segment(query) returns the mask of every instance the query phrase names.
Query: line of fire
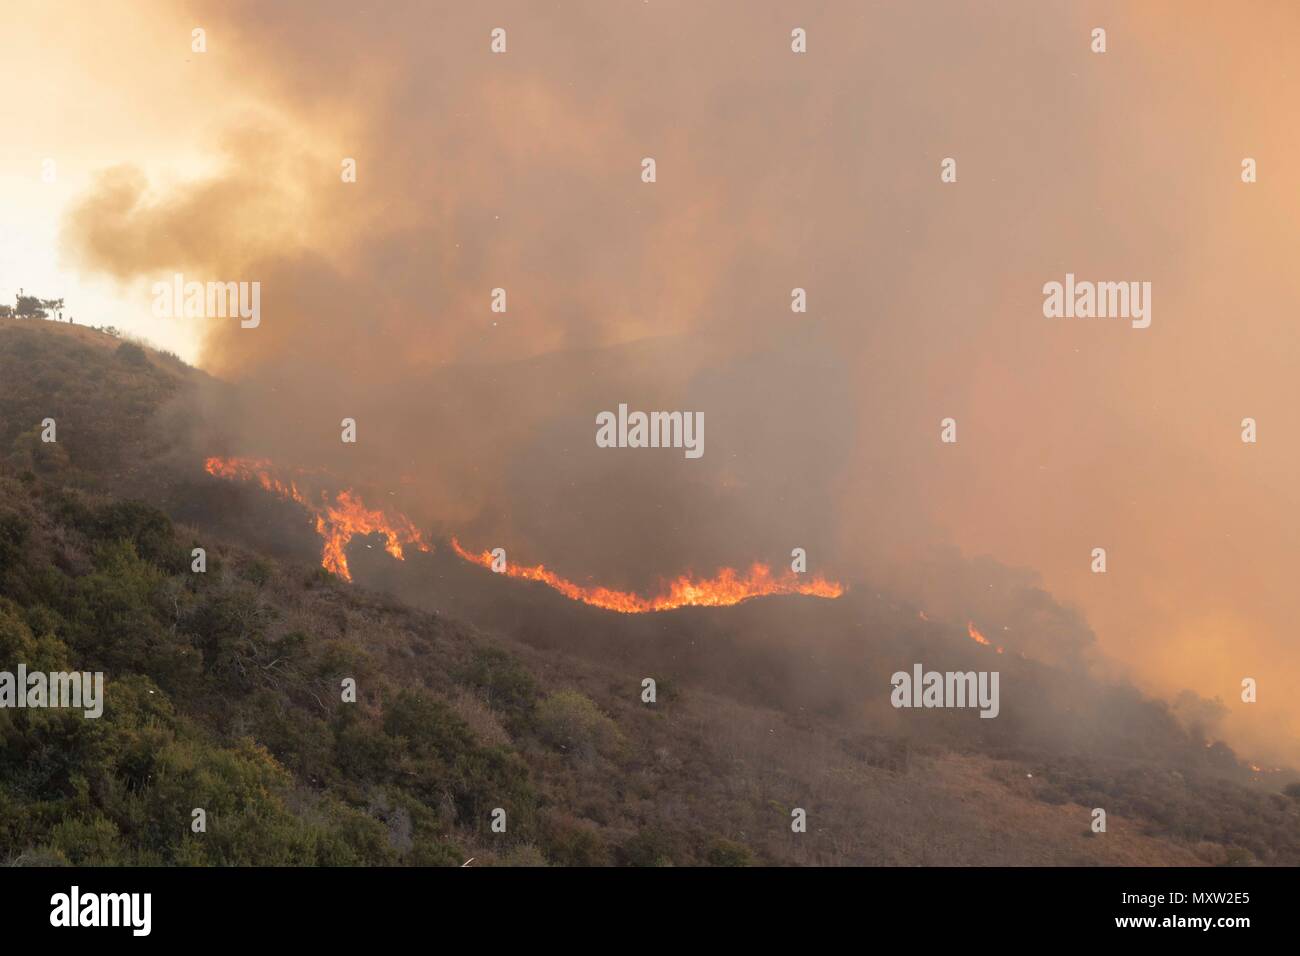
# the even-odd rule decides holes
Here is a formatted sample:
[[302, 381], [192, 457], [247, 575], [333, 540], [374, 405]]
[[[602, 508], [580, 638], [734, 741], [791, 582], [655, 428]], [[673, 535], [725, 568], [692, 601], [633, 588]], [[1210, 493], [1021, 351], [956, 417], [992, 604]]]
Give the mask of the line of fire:
[[[730, 606], [758, 597], [795, 594], [830, 599], [838, 598], [845, 592], [842, 584], [818, 575], [809, 576], [789, 570], [777, 575], [768, 565], [755, 562], [745, 571], [724, 567], [710, 577], [697, 577], [686, 572], [665, 583], [659, 592], [650, 596], [598, 586], [583, 586], [561, 576], [543, 565], [525, 565], [509, 562], [498, 571], [507, 576], [541, 583], [574, 601], [625, 614], [649, 613], [691, 606], [708, 607]], [[406, 515], [369, 508], [352, 488], [334, 492], [304, 490], [302, 474], [294, 478], [278, 478], [276, 466], [267, 459], [208, 457], [205, 462], [206, 473], [227, 480], [254, 483], [270, 493], [301, 506], [308, 513], [322, 542], [321, 566], [345, 580], [352, 580], [345, 549], [354, 537], [376, 534], [383, 536], [387, 553], [398, 560], [404, 560], [407, 547], [428, 553], [433, 547]], [[472, 552], [454, 537], [449, 541], [453, 552], [466, 561], [495, 571], [492, 551]]]

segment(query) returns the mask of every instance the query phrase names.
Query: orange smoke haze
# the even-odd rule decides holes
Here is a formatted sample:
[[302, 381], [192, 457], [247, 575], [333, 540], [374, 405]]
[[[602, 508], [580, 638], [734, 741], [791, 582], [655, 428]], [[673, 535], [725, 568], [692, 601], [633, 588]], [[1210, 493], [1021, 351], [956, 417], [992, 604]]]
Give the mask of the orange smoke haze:
[[[558, 563], [544, 572], [571, 587], [596, 569], [619, 597], [667, 574], [805, 549], [824, 573], [902, 596], [942, 621], [977, 620], [1017, 652], [1084, 660], [1172, 700], [1185, 688], [1224, 707], [1214, 735], [1266, 762], [1300, 759], [1300, 592], [1292, 580], [1300, 551], [1300, 422], [1296, 414], [1300, 144], [1297, 4], [1183, 2], [852, 4], [764, 2], [357, 4], [333, 1], [142, 3], [177, 28], [146, 33], [67, 5], [66, 31], [96, 31], [44, 60], [77, 65], [87, 44], [134, 53], [104, 60], [94, 84], [129, 91], [132, 137], [150, 146], [179, 138], [208, 161], [171, 176], [114, 146], [96, 159], [104, 174], [69, 208], [62, 243], [75, 267], [135, 290], [138, 312], [149, 314], [148, 284], [179, 270], [196, 279], [262, 282], [262, 326], [190, 319], [206, 371], [241, 385], [239, 403], [211, 414], [235, 433], [224, 449], [255, 449], [285, 466], [317, 462], [355, 489], [411, 475], [409, 514]], [[619, 405], [703, 412], [710, 442], [700, 461], [594, 447], [594, 414]], [[1152, 326], [1042, 316], [1042, 287], [1065, 276], [1153, 284]], [[380, 521], [356, 501], [311, 501], [330, 548]], [[172, 77], [191, 95], [182, 113], [139, 92]], [[207, 29], [209, 53], [189, 54], [189, 25]], [[337, 441], [343, 416], [361, 423], [356, 448]], [[794, 25], [808, 30], [808, 54], [789, 52]], [[492, 55], [488, 35], [508, 28], [509, 53]], [[1090, 32], [1106, 27], [1109, 52], [1090, 52]], [[1259, 680], [1258, 703], [1240, 701], [1244, 677]], [[1241, 182], [1242, 158], [1258, 160], [1259, 182]], [[658, 182], [639, 181], [645, 156], [657, 159]], [[945, 417], [957, 420], [957, 443], [939, 443]], [[1259, 422], [1259, 442], [1241, 442], [1240, 422]], [[791, 312], [791, 289], [806, 289], [808, 312]], [[489, 310], [495, 287], [508, 290], [508, 312]], [[339, 181], [344, 157], [357, 160], [356, 183]], [[1095, 547], [1109, 553], [1105, 575], [1089, 568]], [[946, 157], [956, 159], [957, 182], [939, 180]]]

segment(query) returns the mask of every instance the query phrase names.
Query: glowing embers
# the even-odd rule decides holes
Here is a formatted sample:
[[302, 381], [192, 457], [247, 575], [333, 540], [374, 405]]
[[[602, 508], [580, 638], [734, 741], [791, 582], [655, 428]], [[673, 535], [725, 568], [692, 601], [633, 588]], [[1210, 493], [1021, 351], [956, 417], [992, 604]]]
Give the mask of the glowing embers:
[[[689, 606], [731, 606], [759, 596], [797, 594], [836, 599], [845, 591], [840, 584], [817, 576], [809, 578], [791, 571], [776, 577], [768, 566], [756, 563], [745, 573], [725, 567], [710, 578], [696, 578], [686, 573], [667, 583], [660, 593], [651, 597], [597, 586], [584, 587], [561, 577], [543, 565], [525, 566], [505, 561], [500, 572], [508, 576], [541, 582], [569, 598], [596, 607], [628, 614], [669, 610]], [[454, 537], [450, 545], [464, 559], [487, 568], [493, 568], [494, 560], [491, 550], [476, 554], [465, 549]]]
[[338, 492], [332, 499], [325, 491], [319, 492], [315, 503], [299, 489], [297, 480], [284, 481], [274, 476], [272, 463], [263, 459], [209, 457], [205, 463], [205, 470], [216, 477], [256, 483], [273, 494], [302, 505], [313, 517], [316, 531], [323, 540], [321, 566], [347, 580], [352, 581], [345, 550], [354, 536], [379, 533], [385, 537], [385, 550], [396, 559], [405, 560], [404, 546], [411, 546], [426, 552], [433, 550], [409, 519], [401, 513], [391, 516], [382, 511], [368, 508], [355, 492], [349, 489]]

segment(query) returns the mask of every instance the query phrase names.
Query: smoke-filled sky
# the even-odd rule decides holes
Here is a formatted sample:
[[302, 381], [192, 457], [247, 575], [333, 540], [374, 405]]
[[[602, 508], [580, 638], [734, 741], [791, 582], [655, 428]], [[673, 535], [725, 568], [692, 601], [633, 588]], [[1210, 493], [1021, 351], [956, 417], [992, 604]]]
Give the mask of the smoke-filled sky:
[[[232, 452], [329, 467], [398, 496], [417, 518], [578, 576], [635, 587], [654, 575], [785, 557], [805, 546], [815, 569], [961, 615], [963, 599], [1029, 577], [1083, 613], [1104, 653], [1154, 692], [1189, 689], [1227, 704], [1229, 739], [1260, 755], [1300, 760], [1300, 655], [1293, 632], [1300, 605], [1291, 577], [1300, 547], [1296, 308], [1300, 72], [1293, 68], [1300, 8], [1279, 2], [801, 4], [784, 2], [258, 3], [11, 3], [0, 40], [0, 77], [11, 136], [0, 161], [0, 281], [66, 297], [79, 322], [114, 321], [245, 387], [239, 409], [223, 408]], [[704, 412], [705, 455], [595, 448], [595, 415], [618, 406]], [[262, 323], [152, 317], [150, 285], [179, 271], [189, 279], [261, 282]], [[1072, 273], [1086, 280], [1151, 282], [1151, 327], [1114, 319], [1045, 319], [1042, 286]], [[358, 446], [337, 441], [342, 416], [358, 418]], [[1240, 703], [1242, 677], [1259, 680], [1259, 704]], [[1107, 548], [1108, 573], [1091, 573], [1092, 548]], [[790, 311], [792, 288], [807, 289], [808, 313]], [[1258, 443], [1241, 442], [1242, 418], [1258, 420]], [[939, 442], [944, 417], [957, 420], [957, 444]], [[792, 28], [807, 29], [807, 54], [791, 52]], [[1241, 182], [1242, 158], [1257, 160], [1258, 183]], [[507, 30], [507, 52], [491, 53], [492, 28]], [[59, 161], [56, 183], [40, 182], [45, 157]], [[507, 289], [507, 313], [489, 310], [495, 287]], [[642, 158], [657, 160], [657, 182], [641, 182]], [[957, 182], [940, 182], [944, 158], [956, 159]], [[1106, 28], [1106, 53], [1091, 51], [1093, 28]], [[356, 159], [357, 182], [341, 181], [343, 158]], [[191, 51], [192, 29], [206, 30], [206, 53]]]

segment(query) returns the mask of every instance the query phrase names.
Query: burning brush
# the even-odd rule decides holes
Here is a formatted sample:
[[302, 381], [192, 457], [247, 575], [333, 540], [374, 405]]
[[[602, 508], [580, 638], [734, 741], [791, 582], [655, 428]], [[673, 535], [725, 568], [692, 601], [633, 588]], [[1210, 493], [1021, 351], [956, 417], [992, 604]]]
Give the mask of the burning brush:
[[[555, 574], [544, 566], [504, 565], [501, 570], [506, 576], [541, 582], [570, 599], [607, 610], [630, 614], [668, 610], [688, 606], [727, 607], [758, 596], [797, 594], [836, 599], [845, 592], [841, 584], [818, 576], [807, 578], [790, 570], [777, 576], [769, 566], [755, 562], [746, 573], [725, 567], [709, 578], [697, 578], [687, 573], [667, 582], [659, 594], [650, 597], [598, 586], [583, 586]], [[300, 489], [297, 481], [277, 478], [273, 464], [265, 459], [209, 457], [204, 468], [211, 475], [228, 480], [256, 483], [268, 492], [303, 506], [309, 513], [323, 542], [321, 566], [351, 582], [345, 549], [354, 536], [378, 533], [385, 537], [387, 553], [403, 561], [405, 545], [426, 552], [433, 550], [407, 516], [368, 508], [354, 491], [346, 488], [332, 497], [322, 490], [314, 499]], [[495, 569], [492, 552], [472, 553], [453, 538], [450, 546], [466, 562]]]

